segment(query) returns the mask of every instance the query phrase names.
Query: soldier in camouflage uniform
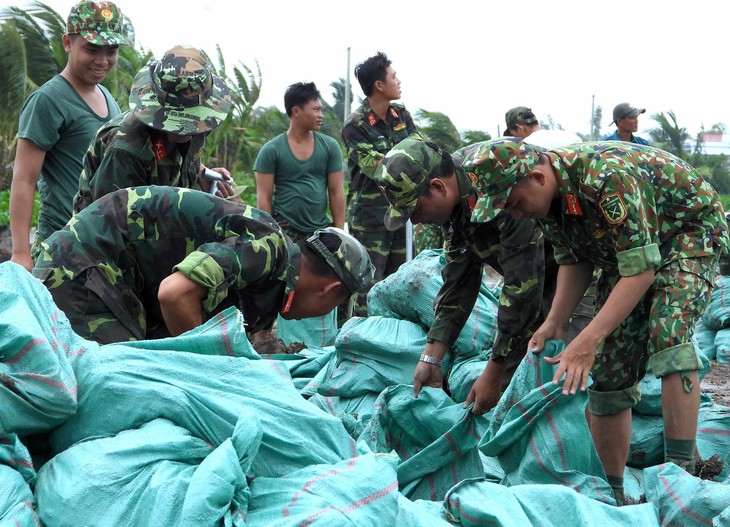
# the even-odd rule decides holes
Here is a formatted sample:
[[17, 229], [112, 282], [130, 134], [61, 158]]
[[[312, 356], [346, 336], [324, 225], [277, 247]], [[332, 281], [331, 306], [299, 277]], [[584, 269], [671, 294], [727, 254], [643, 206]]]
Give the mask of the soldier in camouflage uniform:
[[[400, 82], [386, 55], [380, 52], [356, 66], [355, 74], [366, 97], [361, 107], [350, 115], [342, 130], [342, 139], [347, 153], [350, 182], [347, 200], [347, 218], [349, 230], [367, 249], [376, 269], [374, 283], [396, 271], [405, 260], [405, 227], [400, 228], [391, 233], [383, 228], [383, 218], [388, 205], [372, 178], [380, 161], [391, 148], [416, 130], [411, 116], [404, 106], [393, 102], [401, 97]], [[355, 308], [355, 315], [367, 316], [365, 291], [358, 297]]]
[[174, 336], [197, 326], [226, 307], [237, 306], [243, 314], [249, 334], [268, 327], [279, 313], [287, 319], [321, 316], [369, 283], [372, 275], [372, 266], [365, 250], [354, 238], [332, 227], [320, 230], [307, 240], [295, 245], [266, 212], [197, 191], [172, 187], [150, 186], [123, 189], [104, 196], [74, 216], [64, 229], [55, 233], [42, 243], [40, 256], [32, 273], [45, 283], [59, 308], [66, 313], [75, 332], [85, 338], [104, 343]]
[[717, 192], [689, 165], [666, 152], [651, 147], [620, 142], [601, 142], [569, 146], [543, 153], [513, 138], [490, 142], [478, 153], [489, 173], [484, 189], [486, 196], [476, 207], [472, 216], [487, 221], [505, 209], [515, 217], [534, 217], [554, 247], [559, 269], [559, 286], [550, 312], [529, 343], [538, 353], [547, 339], [559, 338], [562, 326], [588, 285], [594, 264], [602, 269], [596, 299], [599, 309], [593, 321], [556, 357], [544, 360], [557, 366], [553, 382], [557, 385], [564, 374], [563, 394], [587, 389], [589, 371], [592, 377], [587, 414], [592, 437], [618, 502], [623, 502], [623, 475], [631, 438], [631, 409], [640, 398], [639, 382], [649, 367], [655, 376], [662, 379], [662, 400], [666, 459], [694, 473], [695, 440], [700, 393], [698, 374], [701, 362], [689, 338], [708, 302], [720, 255], [730, 247], [727, 225]]
[[498, 403], [502, 387], [508, 384], [516, 365], [524, 355], [531, 332], [537, 327], [544, 305], [549, 306], [554, 289], [554, 280], [557, 270], [550, 250], [546, 251], [541, 231], [528, 219], [514, 219], [505, 213], [488, 222], [475, 220], [472, 211], [480, 198], [482, 169], [468, 154], [483, 143], [470, 145], [453, 157], [416, 134], [399, 143], [385, 156], [374, 177], [390, 205], [384, 217], [386, 228], [400, 228], [409, 217], [415, 224], [426, 223], [441, 225], [445, 234], [444, 253], [446, 264], [442, 271], [444, 283], [435, 300], [435, 321], [429, 332], [426, 346], [414, 374], [414, 395], [418, 395], [422, 386], [442, 387], [441, 362], [458, 337], [473, 309], [479, 292], [484, 264], [488, 264], [504, 276], [497, 321], [498, 332], [488, 364], [469, 394], [467, 402], [477, 401], [472, 412], [482, 414]]
[[[98, 130], [84, 157], [78, 192], [74, 200], [74, 211], [78, 212], [100, 197], [119, 189], [147, 185], [163, 185], [208, 190], [212, 182], [200, 176], [204, 169], [200, 159], [206, 136], [225, 119], [231, 107], [231, 100], [225, 81], [213, 74], [205, 56], [194, 47], [176, 46], [165, 53], [162, 59], [147, 65], [139, 71], [134, 80], [130, 95], [130, 110], [116, 117]], [[228, 197], [234, 193], [230, 184], [219, 185], [219, 196]], [[230, 173], [224, 168], [212, 169], [230, 180]]]

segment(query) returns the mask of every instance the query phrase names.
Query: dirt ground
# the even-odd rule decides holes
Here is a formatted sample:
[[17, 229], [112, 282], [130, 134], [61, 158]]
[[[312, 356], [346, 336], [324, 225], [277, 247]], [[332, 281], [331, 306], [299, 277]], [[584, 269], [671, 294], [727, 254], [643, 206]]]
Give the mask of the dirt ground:
[[704, 377], [701, 383], [702, 391], [708, 393], [712, 396], [714, 403], [730, 407], [730, 365], [713, 362], [711, 371]]

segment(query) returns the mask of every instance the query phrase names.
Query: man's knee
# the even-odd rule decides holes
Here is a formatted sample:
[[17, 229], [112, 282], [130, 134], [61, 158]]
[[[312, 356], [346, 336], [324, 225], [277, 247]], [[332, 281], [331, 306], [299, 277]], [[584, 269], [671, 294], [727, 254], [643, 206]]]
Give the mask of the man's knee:
[[639, 384], [636, 384], [627, 388], [614, 391], [599, 391], [592, 389], [588, 389], [588, 408], [591, 414], [595, 416], [606, 416], [615, 415], [627, 409], [633, 408], [637, 404], [641, 397], [641, 392]]
[[658, 379], [672, 373], [701, 370], [702, 366], [701, 360], [693, 344], [691, 343], [684, 343], [665, 349], [651, 355], [649, 359], [649, 364], [654, 374]]

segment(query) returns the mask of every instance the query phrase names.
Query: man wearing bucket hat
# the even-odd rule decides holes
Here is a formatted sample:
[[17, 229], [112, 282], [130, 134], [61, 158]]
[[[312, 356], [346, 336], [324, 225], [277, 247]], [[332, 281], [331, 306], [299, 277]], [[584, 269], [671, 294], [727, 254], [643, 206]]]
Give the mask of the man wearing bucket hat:
[[605, 140], [614, 140], [630, 142], [642, 145], [650, 145], [647, 140], [634, 134], [638, 129], [638, 116], [646, 112], [645, 108], [636, 108], [628, 103], [620, 103], [613, 109], [613, 120], [611, 124], [615, 124], [618, 128], [614, 133], [606, 137]]
[[[63, 47], [68, 55], [68, 61], [61, 73], [53, 77], [30, 95], [21, 108], [9, 208], [12, 237], [12, 260], [31, 271], [40, 241], [65, 225], [72, 214], [73, 198], [77, 190], [84, 152], [97, 129], [120, 112], [120, 108], [108, 91], [100, 84], [116, 65], [119, 45], [128, 44], [124, 34], [123, 15], [114, 3], [105, 1], [100, 2], [82, 1], [73, 6], [67, 18], [66, 31], [62, 38]], [[31, 221], [36, 187], [40, 194], [41, 201], [34, 244], [30, 243]]]
[[529, 345], [539, 354], [546, 340], [561, 337], [560, 330], [588, 284], [594, 264], [603, 270], [597, 287], [597, 314], [593, 320], [558, 356], [544, 359], [557, 367], [553, 380], [557, 386], [564, 375], [563, 395], [588, 389], [589, 371], [593, 382], [588, 392], [587, 418], [594, 443], [618, 502], [623, 501], [623, 475], [631, 439], [631, 410], [640, 398], [639, 382], [649, 368], [661, 381], [666, 459], [693, 473], [700, 389], [698, 375], [701, 363], [690, 339], [696, 323], [707, 306], [720, 255], [730, 247], [726, 220], [716, 191], [688, 164], [666, 152], [646, 146], [611, 141], [570, 146], [543, 153], [513, 137], [489, 142], [481, 155], [488, 160], [485, 193], [472, 214], [485, 222], [505, 211], [517, 218], [533, 217], [553, 245], [559, 269], [556, 297], [543, 325], [534, 334]]
[[[155, 61], [141, 69], [135, 77], [130, 95], [130, 110], [120, 115], [98, 130], [86, 153], [74, 203], [74, 210], [78, 212], [100, 197], [117, 189], [145, 185], [166, 185], [207, 190], [212, 182], [203, 177], [205, 168], [200, 159], [206, 136], [225, 119], [231, 107], [230, 95], [224, 80], [213, 74], [209, 63], [203, 53], [193, 47], [175, 46], [164, 54], [161, 60]], [[234, 193], [229, 182], [218, 186], [219, 195], [226, 198]], [[230, 182], [230, 175], [224, 167], [212, 169]]]
[[497, 322], [498, 331], [489, 362], [468, 396], [467, 403], [475, 402], [473, 412], [479, 414], [486, 412], [498, 402], [502, 389], [509, 381], [516, 365], [525, 353], [528, 338], [537, 325], [543, 305], [549, 306], [552, 297], [555, 272], [551, 251], [546, 251], [542, 234], [532, 221], [525, 219], [516, 220], [505, 214], [489, 222], [482, 222], [474, 218], [472, 212], [479, 199], [483, 185], [478, 153], [482, 143], [475, 143], [451, 156], [435, 144], [424, 141], [417, 133], [402, 141], [387, 154], [373, 176], [389, 204], [384, 219], [387, 229], [399, 228], [410, 218], [415, 224], [426, 223], [442, 226], [445, 235], [444, 252], [446, 263], [442, 271], [444, 283], [435, 300], [435, 321], [428, 334], [428, 341], [414, 374], [414, 395], [418, 395], [422, 386], [442, 387], [441, 362], [458, 337], [475, 304], [482, 279], [483, 264], [487, 263], [504, 276]]
[[44, 241], [33, 273], [47, 286], [59, 308], [66, 313], [75, 332], [85, 338], [104, 343], [174, 336], [194, 328], [225, 308], [235, 306], [242, 311], [249, 334], [267, 328], [279, 313], [287, 320], [323, 315], [370, 283], [373, 269], [364, 246], [343, 231], [330, 226], [295, 244], [284, 234], [272, 217], [263, 211], [201, 192], [168, 186], [150, 186], [122, 189], [104, 196], [74, 216], [67, 226]]

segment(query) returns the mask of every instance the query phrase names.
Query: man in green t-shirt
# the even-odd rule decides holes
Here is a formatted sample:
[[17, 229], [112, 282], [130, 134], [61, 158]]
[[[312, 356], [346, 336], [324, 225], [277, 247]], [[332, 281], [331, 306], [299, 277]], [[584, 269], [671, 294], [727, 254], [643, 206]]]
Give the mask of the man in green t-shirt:
[[[335, 227], [344, 228], [345, 217], [343, 170], [343, 154], [336, 140], [319, 132], [323, 117], [323, 109], [320, 94], [314, 83], [298, 83], [288, 86], [284, 96], [285, 110], [291, 121], [288, 130], [266, 143], [259, 153], [254, 166], [257, 194], [257, 207], [272, 214], [287, 235], [296, 241], [307, 239], [314, 231], [330, 224], [330, 219], [327, 215], [328, 202], [331, 215], [331, 222]], [[337, 310], [311, 321], [287, 321], [279, 317], [277, 324], [277, 336], [287, 344], [295, 342], [321, 346], [333, 344], [337, 331]]]
[[[20, 112], [17, 150], [15, 158], [9, 208], [12, 237], [12, 260], [30, 271], [33, 266], [30, 241], [30, 231], [36, 185], [41, 198], [36, 237], [39, 242], [64, 226], [72, 214], [72, 201], [77, 188], [84, 152], [97, 129], [110, 119], [120, 113], [120, 109], [107, 90], [100, 85], [116, 64], [119, 45], [128, 43], [123, 34], [123, 15], [113, 2], [100, 2], [82, 1], [73, 6], [67, 20], [66, 32], [62, 37], [62, 44], [69, 57], [65, 68], [28, 97]], [[35, 243], [33, 249], [34, 257], [39, 245]]]
[[306, 238], [316, 230], [331, 224], [327, 214], [328, 201], [333, 225], [343, 229], [345, 215], [343, 173], [343, 155], [336, 140], [318, 132], [322, 124], [323, 109], [319, 92], [314, 83], [303, 83], [299, 82], [288, 87], [284, 96], [285, 110], [291, 121], [288, 130], [269, 141], [262, 147], [254, 166], [257, 194], [257, 207], [272, 214], [288, 235], [295, 240]]

